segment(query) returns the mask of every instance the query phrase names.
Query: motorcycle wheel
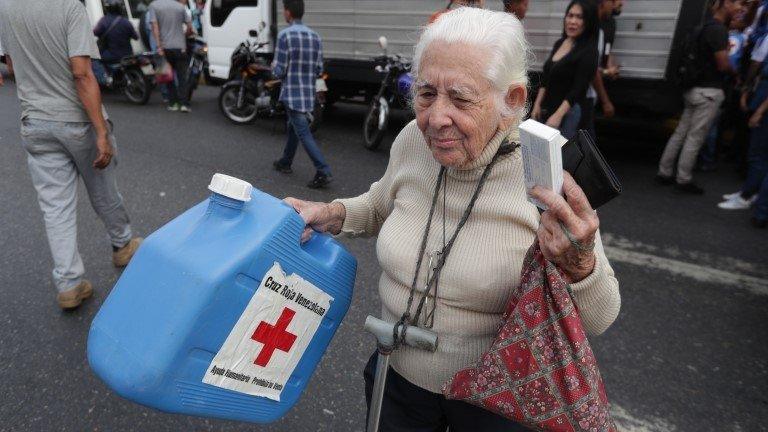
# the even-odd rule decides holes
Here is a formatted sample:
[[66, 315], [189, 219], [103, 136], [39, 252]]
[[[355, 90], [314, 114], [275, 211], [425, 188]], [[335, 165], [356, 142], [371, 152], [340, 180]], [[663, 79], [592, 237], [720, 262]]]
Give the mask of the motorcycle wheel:
[[379, 101], [374, 98], [371, 102], [364, 123], [363, 131], [364, 141], [364, 147], [370, 150], [376, 150], [380, 145], [384, 137], [387, 128], [388, 116], [385, 119], [383, 127], [379, 129], [379, 119], [381, 108]]
[[219, 98], [219, 107], [221, 111], [232, 123], [239, 124], [247, 124], [251, 123], [256, 119], [258, 112], [255, 101], [252, 95], [246, 92], [246, 99], [242, 108], [237, 108], [237, 104], [238, 94], [240, 89], [239, 85], [225, 86], [222, 89]]
[[152, 87], [149, 79], [139, 68], [128, 68], [125, 72], [125, 84], [124, 93], [130, 102], [140, 105], [144, 105], [148, 103], [151, 95], [151, 89]]
[[191, 72], [189, 78], [188, 76], [189, 81], [187, 85], [188, 89], [188, 94], [187, 101], [191, 103], [194, 93], [198, 86], [198, 81], [200, 76], [199, 73]]

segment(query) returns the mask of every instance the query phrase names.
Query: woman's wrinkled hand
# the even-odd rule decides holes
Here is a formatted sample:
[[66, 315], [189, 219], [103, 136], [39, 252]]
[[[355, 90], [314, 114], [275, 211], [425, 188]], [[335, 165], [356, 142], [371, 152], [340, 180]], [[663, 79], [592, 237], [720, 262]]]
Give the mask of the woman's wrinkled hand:
[[537, 237], [542, 251], [545, 258], [554, 263], [562, 270], [569, 283], [574, 283], [582, 280], [591, 274], [594, 268], [596, 260], [594, 252], [595, 237], [599, 226], [599, 220], [583, 191], [568, 172], [564, 172], [563, 190], [565, 198], [544, 187], [536, 186], [529, 191], [529, 195], [547, 206], [547, 210], [542, 213], [539, 227], [537, 231]]
[[312, 231], [325, 232], [335, 235], [341, 231], [346, 215], [346, 210], [343, 204], [338, 202], [326, 203], [306, 201], [291, 197], [288, 197], [283, 200], [295, 209], [304, 220], [306, 225], [301, 237], [302, 242], [308, 241], [311, 237]]
[[764, 113], [759, 110], [758, 110], [751, 115], [748, 122], [748, 127], [751, 128], [755, 128], [759, 127], [760, 124]]

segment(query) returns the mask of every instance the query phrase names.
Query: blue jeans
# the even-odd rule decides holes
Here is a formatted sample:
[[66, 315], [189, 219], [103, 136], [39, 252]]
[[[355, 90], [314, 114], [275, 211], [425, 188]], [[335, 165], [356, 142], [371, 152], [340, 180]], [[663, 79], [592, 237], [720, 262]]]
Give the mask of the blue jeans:
[[750, 134], [750, 145], [748, 157], [748, 169], [747, 178], [742, 188], [742, 192], [743, 196], [751, 196], [758, 192], [761, 186], [763, 179], [768, 171], [768, 115], [764, 115], [758, 127], [751, 129]]
[[768, 175], [765, 175], [763, 179], [761, 187], [758, 194], [758, 199], [755, 204], [754, 217], [760, 221], [764, 221], [768, 220]]
[[322, 154], [315, 141], [309, 128], [309, 122], [307, 113], [286, 109], [287, 115], [287, 119], [288, 139], [281, 159], [279, 163], [285, 166], [291, 166], [299, 143], [300, 141], [318, 172], [325, 175], [331, 175], [330, 168], [325, 161]]
[[[168, 84], [164, 83], [160, 83], [158, 86], [160, 90], [162, 97], [164, 101], [170, 101], [170, 92]], [[148, 26], [149, 42], [151, 51], [157, 51], [157, 45], [152, 35], [152, 31], [151, 26]]]
[[104, 65], [101, 61], [97, 59], [93, 59], [91, 62], [93, 72], [97, 81], [99, 85], [105, 86], [107, 84], [107, 80], [108, 74], [106, 69]]
[[704, 144], [700, 150], [698, 157], [698, 162], [699, 166], [712, 166], [716, 164], [717, 148], [717, 142], [719, 135], [719, 126], [722, 114], [720, 111], [715, 118], [706, 136]]
[[574, 104], [570, 109], [565, 115], [562, 120], [559, 128], [561, 135], [567, 139], [571, 139], [575, 136], [580, 122], [582, 113], [580, 104]]
[[742, 196], [749, 196], [759, 193], [755, 208], [755, 216], [757, 219], [764, 220], [768, 219], [768, 115], [764, 115], [758, 127], [751, 129], [750, 134], [750, 145], [748, 159], [748, 169], [747, 178], [742, 188]]

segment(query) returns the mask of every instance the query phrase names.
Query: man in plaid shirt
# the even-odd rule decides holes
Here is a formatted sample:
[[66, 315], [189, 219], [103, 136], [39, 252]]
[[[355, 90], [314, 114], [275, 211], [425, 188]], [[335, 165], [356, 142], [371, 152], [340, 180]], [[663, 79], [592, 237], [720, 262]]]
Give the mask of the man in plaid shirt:
[[304, 146], [317, 171], [312, 181], [307, 186], [311, 188], [320, 188], [326, 186], [332, 179], [330, 169], [318, 147], [309, 128], [309, 119], [314, 108], [316, 78], [322, 73], [322, 47], [319, 35], [303, 24], [301, 20], [304, 14], [304, 0], [283, 0], [285, 18], [290, 26], [278, 33], [273, 70], [274, 75], [282, 80], [280, 100], [286, 106], [288, 137], [287, 142], [281, 159], [275, 161], [273, 165], [276, 170], [285, 173], [292, 173], [291, 167], [299, 142]]

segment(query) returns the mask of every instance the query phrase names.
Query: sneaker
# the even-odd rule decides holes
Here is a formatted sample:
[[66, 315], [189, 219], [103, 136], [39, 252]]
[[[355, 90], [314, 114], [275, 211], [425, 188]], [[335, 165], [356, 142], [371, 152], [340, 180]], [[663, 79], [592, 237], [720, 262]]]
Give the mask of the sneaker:
[[139, 247], [143, 240], [143, 238], [137, 237], [138, 238], [133, 238], [124, 246], [113, 252], [113, 263], [115, 267], [125, 267], [130, 261]]
[[277, 160], [273, 162], [273, 168], [277, 171], [286, 174], [291, 174], [292, 170], [290, 166], [288, 165], [283, 164], [278, 160]]
[[57, 297], [57, 301], [60, 308], [67, 310], [77, 308], [83, 301], [91, 296], [93, 292], [92, 285], [88, 280], [82, 280], [78, 285], [71, 289], [63, 292], [60, 292]]
[[751, 205], [750, 200], [746, 200], [742, 198], [740, 194], [737, 195], [728, 200], [722, 202], [718, 204], [719, 208], [727, 210], [744, 210], [748, 209]]
[[180, 112], [185, 113], [189, 113], [191, 112], [191, 108], [189, 106], [185, 105], [181, 105], [179, 109]]
[[320, 173], [316, 173], [316, 174], [312, 181], [307, 184], [307, 188], [308, 187], [312, 189], [317, 189], [322, 188], [331, 183], [332, 179], [332, 175], [327, 175]]
[[[724, 200], [729, 201], [737, 197], [741, 198], [741, 191], [738, 191], [733, 193], [727, 194], [723, 194], [722, 197]], [[756, 202], [757, 198], [757, 194], [753, 194], [747, 201], [748, 201], [750, 205], [754, 204]]]
[[674, 182], [674, 178], [671, 176], [666, 176], [659, 174], [657, 174], [654, 178], [654, 182], [658, 185], [665, 186], [672, 185]]
[[686, 183], [679, 183], [675, 182], [675, 190], [679, 192], [697, 195], [701, 195], [704, 194], [704, 190], [692, 182]]
[[768, 225], [768, 220], [762, 219], [763, 220], [755, 218], [757, 217], [752, 217], [751, 219], [751, 223], [753, 227], [761, 229], [765, 229]]
[[167, 110], [175, 112], [180, 110], [180, 105], [177, 103], [173, 104], [172, 104], [167, 107]]

